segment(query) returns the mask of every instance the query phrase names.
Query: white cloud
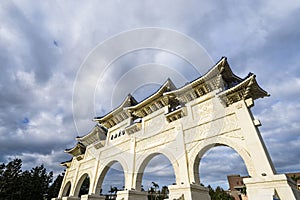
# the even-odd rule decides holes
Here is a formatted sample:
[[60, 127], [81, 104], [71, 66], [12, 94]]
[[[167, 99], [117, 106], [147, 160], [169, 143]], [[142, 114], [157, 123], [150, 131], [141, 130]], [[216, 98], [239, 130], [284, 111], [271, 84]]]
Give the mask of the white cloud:
[[[281, 171], [286, 171], [299, 169], [299, 163], [294, 163], [293, 158], [299, 157], [299, 120], [297, 116], [299, 108], [298, 101], [300, 76], [298, 60], [300, 55], [299, 46], [299, 32], [298, 20], [299, 2], [291, 0], [283, 2], [268, 1], [240, 2], [232, 0], [230, 2], [168, 1], [161, 2], [159, 7], [155, 1], [100, 1], [83, 2], [77, 1], [52, 2], [48, 1], [35, 2], [31, 1], [22, 1], [2, 2], [0, 8], [0, 78], [0, 148], [1, 152], [0, 161], [5, 162], [8, 157], [21, 156], [26, 167], [31, 164], [30, 159], [36, 158], [33, 163], [46, 163], [50, 170], [62, 170], [56, 167], [65, 157], [61, 153], [64, 148], [71, 147], [75, 142], [74, 138], [77, 134], [72, 117], [72, 90], [77, 71], [87, 55], [95, 46], [111, 36], [130, 29], [153, 26], [171, 28], [189, 35], [206, 48], [213, 59], [217, 60], [223, 55], [227, 56], [234, 72], [245, 77], [250, 70], [258, 75], [258, 79], [262, 86], [270, 91], [272, 96], [267, 99], [259, 100], [254, 111], [263, 123], [261, 131], [276, 167]], [[112, 67], [105, 80], [106, 84], [115, 84], [128, 69], [122, 66], [136, 66], [150, 60], [172, 66], [177, 70], [188, 71], [184, 75], [192, 81], [194, 73], [181, 66], [186, 63], [160, 52], [149, 57], [148, 51], [143, 54], [135, 54], [136, 58], [129, 55]], [[90, 120], [95, 113], [84, 113], [93, 104], [81, 107], [79, 117], [82, 122], [79, 135], [85, 134], [92, 126]], [[110, 111], [109, 99], [95, 103], [100, 112]], [[217, 170], [222, 163], [217, 162], [212, 166], [204, 162], [208, 171], [213, 168]], [[80, 96], [87, 102], [92, 98], [83, 91]], [[106, 94], [111, 87], [100, 87], [99, 90]], [[227, 156], [228, 161], [236, 161], [236, 156]], [[211, 183], [216, 176], [207, 177], [207, 182]], [[159, 166], [150, 166], [151, 170], [159, 170]], [[86, 85], [87, 89], [97, 87], [93, 85]], [[229, 170], [232, 166], [230, 164], [223, 169]], [[215, 184], [224, 184], [222, 181]], [[149, 80], [153, 77], [150, 73]], [[217, 157], [221, 160], [226, 158]]]
[[22, 169], [25, 170], [31, 170], [33, 167], [43, 165], [47, 170], [47, 172], [54, 171], [53, 177], [55, 177], [63, 172], [64, 167], [57, 165], [57, 159], [67, 159], [66, 154], [60, 151], [52, 151], [48, 154], [30, 153], [22, 153], [21, 155], [13, 156], [7, 156], [8, 161], [9, 160], [12, 160], [16, 158], [16, 157], [21, 159], [23, 163], [22, 165]]

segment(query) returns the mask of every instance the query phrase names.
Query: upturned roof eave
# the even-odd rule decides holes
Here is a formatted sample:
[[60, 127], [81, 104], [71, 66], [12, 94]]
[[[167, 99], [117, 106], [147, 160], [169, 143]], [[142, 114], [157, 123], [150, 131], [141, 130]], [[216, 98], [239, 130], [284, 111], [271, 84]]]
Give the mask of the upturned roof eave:
[[213, 71], [217, 69], [217, 67], [223, 63], [225, 60], [226, 62], [226, 57], [222, 57], [219, 61], [202, 76], [190, 82], [179, 88], [175, 90], [164, 93], [164, 95], [169, 95], [174, 94], [181, 93], [185, 91], [191, 89], [189, 88], [196, 84], [200, 83], [202, 81], [204, 82]]
[[260, 97], [254, 97], [254, 99], [265, 97], [271, 96], [268, 93], [268, 92], [261, 88], [257, 82], [255, 77], [257, 76], [253, 74], [252, 75], [248, 77], [238, 84], [234, 86], [233, 87], [219, 93], [219, 94], [217, 95], [222, 96], [233, 93], [240, 90], [241, 89], [249, 86], [250, 82], [252, 82], [251, 86], [249, 87], [254, 86], [259, 90], [257, 91], [261, 93]]
[[121, 103], [122, 104], [110, 112], [103, 116], [100, 117], [96, 117], [92, 120], [95, 121], [100, 122], [105, 121], [112, 117], [113, 116], [117, 113], [121, 111], [122, 111], [125, 106], [125, 104], [129, 101], [133, 101], [129, 103], [133, 104], [137, 104], [137, 102], [134, 97], [130, 94], [124, 99], [125, 100]]
[[231, 69], [227, 61], [227, 57], [223, 57], [212, 67], [202, 76], [179, 88], [176, 90], [171, 91], [164, 93], [164, 95], [168, 95], [182, 93], [188, 90], [192, 87], [201, 83], [209, 80], [219, 74], [225, 73], [225, 72], [229, 73], [232, 78], [238, 80], [238, 81], [242, 81], [243, 79], [234, 74]]
[[75, 145], [75, 146], [69, 149], [65, 149], [64, 152], [66, 153], [70, 153], [68, 154], [74, 155], [74, 152], [79, 148], [83, 149], [84, 147], [85, 149], [85, 146], [79, 142]]
[[94, 127], [90, 132], [83, 136], [79, 136], [75, 138], [77, 141], [81, 141], [87, 139], [94, 134], [97, 134], [97, 132], [100, 128], [101, 129], [105, 132], [105, 136], [107, 133], [107, 129], [106, 131], [102, 125], [101, 128], [99, 124], [95, 125]]
[[171, 79], [168, 78], [166, 82], [153, 94], [143, 100], [137, 104], [136, 105], [124, 108], [126, 110], [132, 110], [137, 109], [144, 106], [145, 105], [152, 101], [156, 99], [160, 96], [164, 96], [162, 95], [166, 92], [162, 92], [169, 87], [171, 91], [172, 90], [177, 88], [176, 87], [174, 83], [173, 83]]
[[68, 167], [69, 163], [70, 165], [72, 161], [72, 157], [70, 160], [62, 162], [59, 164], [62, 166]]
[[77, 141], [80, 141], [84, 140], [88, 138], [96, 132], [96, 130], [94, 130], [98, 127], [95, 126], [90, 132], [83, 136], [79, 136], [75, 138]]

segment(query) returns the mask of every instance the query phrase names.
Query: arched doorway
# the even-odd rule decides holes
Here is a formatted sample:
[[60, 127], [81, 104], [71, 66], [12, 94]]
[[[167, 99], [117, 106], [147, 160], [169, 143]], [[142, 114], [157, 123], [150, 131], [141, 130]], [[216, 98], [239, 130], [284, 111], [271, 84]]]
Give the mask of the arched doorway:
[[65, 186], [63, 190], [62, 197], [66, 197], [69, 196], [71, 188], [71, 183], [72, 182], [68, 181]]
[[74, 196], [79, 197], [82, 195], [88, 194], [89, 193], [90, 179], [88, 174], [86, 173], [82, 175], [77, 184], [74, 194]]
[[137, 181], [137, 187], [139, 187], [141, 191], [148, 191], [148, 199], [168, 199], [168, 186], [176, 183], [176, 179], [174, 171], [173, 166], [168, 157], [162, 154], [158, 153], [154, 153], [145, 158], [140, 167], [138, 172]]
[[225, 145], [219, 145], [210, 146], [203, 155], [198, 157], [199, 161], [194, 164], [198, 164], [198, 176], [201, 184], [209, 188], [209, 192], [212, 199], [214, 199], [216, 196], [224, 198], [234, 198], [235, 200], [246, 199], [246, 188], [243, 182], [243, 178], [247, 178], [249, 177], [247, 169], [245, 164], [241, 156], [233, 149]]
[[124, 168], [123, 167], [121, 163], [117, 161], [111, 161], [104, 167], [100, 175], [97, 183], [96, 192], [97, 195], [103, 195], [107, 196], [108, 199], [115, 199], [116, 197], [117, 191], [124, 190], [125, 184]]

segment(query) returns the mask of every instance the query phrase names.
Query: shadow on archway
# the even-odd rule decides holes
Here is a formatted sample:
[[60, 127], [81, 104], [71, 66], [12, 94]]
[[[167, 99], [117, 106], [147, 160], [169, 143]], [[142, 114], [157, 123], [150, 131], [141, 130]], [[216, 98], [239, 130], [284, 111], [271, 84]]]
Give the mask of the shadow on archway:
[[80, 188], [79, 195], [79, 197], [82, 195], [88, 194], [89, 190], [90, 182], [89, 176], [86, 176], [86, 177], [83, 182]]
[[66, 197], [69, 196], [71, 188], [71, 183], [69, 180], [65, 185], [63, 190], [62, 197]]
[[83, 195], [88, 194], [89, 190], [90, 183], [90, 179], [88, 175], [88, 173], [87, 175], [86, 173], [82, 175], [79, 180], [77, 184], [75, 189], [74, 196], [78, 197], [82, 197], [80, 196]]

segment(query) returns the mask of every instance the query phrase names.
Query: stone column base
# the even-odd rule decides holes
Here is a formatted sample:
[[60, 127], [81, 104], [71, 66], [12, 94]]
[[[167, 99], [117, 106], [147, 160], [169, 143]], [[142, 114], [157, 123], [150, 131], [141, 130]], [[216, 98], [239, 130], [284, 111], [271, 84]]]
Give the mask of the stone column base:
[[211, 199], [209, 195], [209, 189], [206, 188], [202, 186], [194, 184], [189, 184], [191, 185], [172, 185], [168, 186], [169, 192], [169, 200], [182, 200], [180, 199], [189, 200], [211, 200]]
[[80, 197], [68, 196], [70, 197], [62, 197], [62, 200], [80, 200]]
[[105, 200], [105, 196], [95, 195], [82, 195], [81, 198], [81, 200]]
[[119, 191], [117, 192], [117, 196], [116, 200], [146, 200], [148, 199], [147, 196], [148, 193], [146, 192], [131, 190], [125, 190], [123, 191]]
[[276, 193], [279, 197], [281, 199], [291, 200], [295, 200], [300, 199], [300, 192], [296, 187], [295, 183], [284, 175], [285, 174], [280, 174], [278, 175], [274, 175], [264, 176], [257, 178], [244, 178], [243, 180], [246, 186], [246, 190], [247, 194], [249, 200], [273, 200], [273, 195]]

